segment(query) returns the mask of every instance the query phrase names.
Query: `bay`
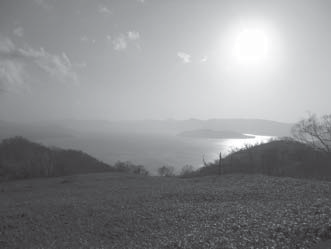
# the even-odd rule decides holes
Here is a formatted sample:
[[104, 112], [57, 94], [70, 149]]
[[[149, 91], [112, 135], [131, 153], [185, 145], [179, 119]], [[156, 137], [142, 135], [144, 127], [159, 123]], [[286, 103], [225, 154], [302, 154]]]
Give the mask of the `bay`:
[[185, 165], [191, 165], [195, 168], [203, 167], [203, 159], [207, 162], [211, 162], [218, 159], [220, 151], [223, 157], [230, 153], [231, 151], [242, 148], [247, 145], [252, 145], [266, 142], [273, 138], [269, 136], [262, 136], [254, 135], [254, 138], [240, 139], [219, 139], [195, 138], [183, 137], [170, 134], [161, 134], [125, 133], [99, 134], [83, 133], [78, 136], [72, 136], [57, 138], [42, 139], [40, 142], [48, 146], [53, 146], [66, 149], [71, 149], [80, 150], [89, 154], [111, 165], [119, 161], [129, 161], [136, 164], [144, 165], [147, 170], [152, 174], [156, 174], [158, 168], [165, 165], [174, 167], [177, 172]]

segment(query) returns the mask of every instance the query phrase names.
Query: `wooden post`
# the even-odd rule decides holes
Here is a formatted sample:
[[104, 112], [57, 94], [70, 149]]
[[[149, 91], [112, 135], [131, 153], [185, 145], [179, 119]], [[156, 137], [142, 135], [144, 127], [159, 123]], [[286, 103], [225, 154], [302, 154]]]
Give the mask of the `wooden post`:
[[219, 158], [219, 175], [223, 174], [222, 173], [222, 166], [221, 168], [222, 164], [222, 156], [220, 151]]

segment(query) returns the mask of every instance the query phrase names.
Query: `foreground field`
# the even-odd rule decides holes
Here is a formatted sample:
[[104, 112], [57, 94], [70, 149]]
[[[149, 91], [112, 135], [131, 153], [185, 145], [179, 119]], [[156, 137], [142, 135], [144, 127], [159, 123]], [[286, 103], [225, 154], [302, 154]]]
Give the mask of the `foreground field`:
[[290, 249], [301, 248], [313, 248], [319, 241], [331, 238], [331, 183], [318, 181], [299, 180], [288, 178], [279, 178], [256, 175], [230, 175], [219, 177], [205, 177], [188, 179], [132, 176], [108, 173], [56, 178], [9, 182], [0, 184], [0, 248], [50, 249], [55, 248], [120, 248], [226, 248], [286, 248]]

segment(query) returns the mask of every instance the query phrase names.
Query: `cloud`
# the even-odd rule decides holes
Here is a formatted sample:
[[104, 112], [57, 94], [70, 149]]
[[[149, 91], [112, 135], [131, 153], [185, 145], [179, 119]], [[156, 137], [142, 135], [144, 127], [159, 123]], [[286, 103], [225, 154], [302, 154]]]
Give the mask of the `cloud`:
[[63, 52], [62, 54], [58, 55], [49, 53], [42, 48], [40, 50], [36, 50], [31, 48], [27, 49], [19, 49], [19, 52], [28, 60], [32, 61], [41, 69], [46, 72], [53, 77], [63, 82], [71, 82], [77, 85], [78, 81], [77, 75], [74, 71], [73, 66], [70, 60], [67, 55]]
[[41, 48], [37, 50], [30, 47], [21, 48], [17, 48], [9, 38], [0, 39], [0, 89], [5, 90], [10, 90], [19, 86], [23, 86], [28, 76], [26, 66], [33, 66], [38, 68], [45, 73], [61, 82], [68, 83], [78, 84], [78, 78], [74, 69], [75, 67], [71, 62], [68, 56], [64, 53], [58, 55], [47, 52], [45, 49]]
[[96, 40], [94, 39], [90, 39], [88, 36], [84, 35], [80, 37], [80, 42], [88, 44], [92, 43], [93, 44], [97, 43], [96, 42]]
[[107, 15], [111, 14], [111, 12], [107, 6], [102, 4], [99, 4], [98, 7], [98, 12], [103, 14], [107, 14]]
[[135, 0], [138, 2], [143, 4], [144, 2], [145, 4], [145, 0]]
[[133, 40], [138, 40], [140, 39], [140, 35], [139, 32], [135, 31], [128, 31], [127, 33], [128, 39]]
[[191, 61], [191, 55], [188, 54], [183, 52], [178, 52], [177, 55], [182, 61], [184, 64], [192, 62]]
[[14, 50], [15, 48], [15, 46], [13, 42], [7, 37], [2, 38], [0, 35], [0, 57], [1, 59], [1, 54], [5, 54], [10, 52]]
[[125, 50], [127, 48], [128, 44], [126, 37], [123, 35], [121, 35], [119, 36], [112, 41], [113, 46], [114, 50], [119, 51]]
[[209, 57], [205, 56], [201, 58], [200, 62], [203, 63], [207, 62], [208, 58]]
[[43, 8], [48, 10], [53, 8], [53, 7], [49, 2], [48, 0], [34, 0], [34, 3], [42, 7]]
[[24, 83], [27, 76], [26, 72], [23, 65], [12, 61], [1, 61], [0, 59], [0, 92], [18, 92], [24, 88], [27, 88], [26, 86], [24, 87]]
[[129, 31], [125, 33], [127, 34], [120, 34], [116, 37], [114, 38], [109, 35], [107, 35], [107, 39], [108, 41], [112, 41], [113, 49], [117, 51], [121, 51], [126, 50], [129, 46], [131, 44], [135, 45], [139, 50], [141, 48], [139, 43], [140, 37], [140, 33], [137, 31]]
[[22, 37], [24, 34], [24, 29], [22, 27], [18, 27], [13, 30], [13, 34], [19, 37]]
[[80, 37], [80, 41], [83, 42], [88, 42], [89, 40], [89, 38], [85, 35], [84, 35]]
[[80, 68], [78, 69], [85, 68], [88, 66], [86, 62], [84, 61], [83, 61], [79, 63], [75, 63], [72, 65], [76, 68]]
[[0, 38], [0, 92], [17, 92], [23, 86], [25, 77], [26, 77], [26, 73], [22, 64], [15, 61], [15, 59], [20, 57], [15, 51], [15, 47], [12, 41], [8, 38]]

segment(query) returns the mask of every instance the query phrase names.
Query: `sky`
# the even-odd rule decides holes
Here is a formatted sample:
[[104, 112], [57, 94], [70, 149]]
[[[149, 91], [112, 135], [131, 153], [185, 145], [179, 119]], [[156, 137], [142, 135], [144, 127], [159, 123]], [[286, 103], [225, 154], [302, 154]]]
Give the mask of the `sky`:
[[313, 0], [274, 1], [244, 0], [103, 0], [96, 1], [81, 0], [0, 0], [0, 120], [31, 122], [42, 120], [75, 119], [95, 119], [108, 120], [244, 118], [257, 118], [288, 122], [294, 122], [311, 112], [320, 115], [330, 113], [331, 73], [331, 1]]

